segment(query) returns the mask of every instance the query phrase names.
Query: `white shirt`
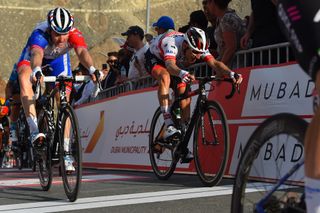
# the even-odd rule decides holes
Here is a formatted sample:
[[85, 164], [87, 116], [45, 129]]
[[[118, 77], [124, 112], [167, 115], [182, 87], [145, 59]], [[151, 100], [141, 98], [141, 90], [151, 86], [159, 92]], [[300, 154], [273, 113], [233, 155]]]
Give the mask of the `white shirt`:
[[[136, 50], [130, 60], [129, 66], [128, 77], [129, 79], [136, 78], [140, 77], [147, 74], [145, 67], [145, 54], [149, 47], [149, 45], [147, 42], [143, 47], [138, 50]], [[140, 70], [140, 72], [139, 72], [139, 68]], [[142, 75], [139, 74], [141, 73]]]

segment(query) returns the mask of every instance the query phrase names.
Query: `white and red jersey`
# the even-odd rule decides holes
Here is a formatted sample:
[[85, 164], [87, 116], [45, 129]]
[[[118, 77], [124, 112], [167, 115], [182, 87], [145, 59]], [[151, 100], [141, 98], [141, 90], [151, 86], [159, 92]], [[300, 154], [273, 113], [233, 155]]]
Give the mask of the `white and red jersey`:
[[[154, 55], [159, 59], [165, 62], [167, 60], [175, 60], [178, 66], [182, 66], [185, 59], [184, 53], [183, 50], [182, 45], [184, 41], [184, 34], [176, 31], [171, 30], [167, 32], [156, 37], [151, 41], [150, 48], [150, 52]], [[201, 60], [202, 58], [205, 62], [206, 61], [213, 57], [210, 53], [208, 49], [206, 52], [201, 55]]]

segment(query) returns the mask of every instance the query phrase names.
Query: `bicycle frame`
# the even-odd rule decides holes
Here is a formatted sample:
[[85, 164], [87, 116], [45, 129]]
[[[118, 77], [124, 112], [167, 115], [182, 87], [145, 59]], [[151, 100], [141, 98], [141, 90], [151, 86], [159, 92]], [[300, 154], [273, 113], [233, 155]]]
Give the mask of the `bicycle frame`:
[[[59, 137], [61, 136], [60, 132], [61, 128], [62, 113], [68, 104], [66, 92], [66, 86], [63, 82], [63, 79], [58, 85], [58, 86], [51, 91], [50, 92], [42, 101], [44, 110], [47, 115], [49, 119], [48, 123], [51, 136], [49, 138], [52, 140], [50, 141], [52, 148], [52, 158], [53, 164], [55, 164], [59, 163], [60, 147], [60, 141], [61, 141]], [[54, 124], [54, 102], [55, 96], [59, 91], [59, 100], [58, 113], [56, 118], [56, 122]]]
[[[172, 105], [172, 113], [175, 108], [179, 106], [181, 100], [183, 100], [194, 96], [199, 95], [196, 102], [196, 105], [192, 113], [190, 124], [188, 126], [186, 132], [182, 135], [180, 139], [181, 141], [178, 145], [177, 150], [185, 151], [186, 150], [196, 123], [198, 117], [201, 116], [202, 123], [201, 121], [202, 128], [204, 128], [203, 111], [203, 107], [205, 107], [208, 100], [207, 96], [206, 95], [207, 90], [206, 92], [205, 84], [213, 80], [220, 81], [225, 81], [231, 83], [232, 83], [232, 89], [229, 95], [226, 96], [227, 100], [231, 98], [235, 92], [235, 87], [232, 79], [216, 79], [215, 76], [211, 76], [202, 78], [198, 77], [197, 80], [199, 80], [199, 88], [192, 91], [188, 92], [188, 89], [186, 89], [185, 93], [181, 95], [178, 96], [175, 100]], [[213, 88], [208, 91], [213, 91], [214, 89]]]

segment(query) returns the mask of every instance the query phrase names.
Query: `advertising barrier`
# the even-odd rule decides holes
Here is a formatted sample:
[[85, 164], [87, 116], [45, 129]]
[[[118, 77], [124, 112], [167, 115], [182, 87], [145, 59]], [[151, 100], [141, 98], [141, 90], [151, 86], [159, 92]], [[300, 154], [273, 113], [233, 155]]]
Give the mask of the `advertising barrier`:
[[[83, 150], [84, 167], [146, 170], [151, 170], [148, 152], [148, 145], [150, 126], [153, 115], [158, 106], [157, 93], [157, 87], [145, 89], [124, 93], [119, 96], [113, 97], [82, 105], [76, 109], [80, 127]], [[289, 63], [280, 65], [243, 68], [235, 71], [243, 75], [244, 80], [241, 86], [241, 92], [228, 101], [225, 97], [230, 90], [228, 83], [214, 83], [215, 90], [208, 94], [208, 98], [217, 100], [223, 107], [228, 119], [231, 145], [226, 175], [233, 175], [246, 142], [256, 127], [265, 119], [277, 113], [284, 112], [294, 113], [308, 120], [312, 117], [313, 112], [312, 95], [314, 84], [296, 63]], [[303, 157], [303, 147], [294, 143], [289, 147], [284, 147], [279, 150], [274, 150], [267, 144], [264, 150], [258, 157], [261, 162], [270, 167], [271, 172], [273, 165], [268, 161], [271, 155], [277, 156], [277, 160], [281, 161], [288, 169], [290, 164]], [[187, 164], [177, 164], [177, 171], [184, 172], [194, 172], [194, 162]], [[192, 141], [190, 141], [190, 148], [192, 151]]]

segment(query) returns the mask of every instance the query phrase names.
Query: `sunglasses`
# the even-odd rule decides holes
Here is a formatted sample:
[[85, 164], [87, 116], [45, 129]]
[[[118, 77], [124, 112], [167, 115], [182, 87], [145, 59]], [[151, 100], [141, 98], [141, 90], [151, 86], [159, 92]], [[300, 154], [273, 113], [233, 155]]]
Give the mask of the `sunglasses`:
[[192, 50], [192, 52], [195, 56], [196, 55], [202, 54], [203, 53], [195, 50]]

